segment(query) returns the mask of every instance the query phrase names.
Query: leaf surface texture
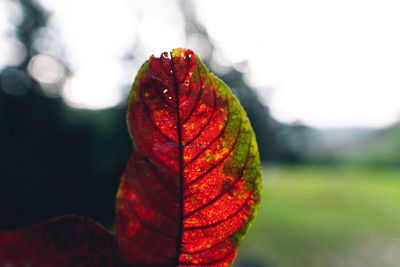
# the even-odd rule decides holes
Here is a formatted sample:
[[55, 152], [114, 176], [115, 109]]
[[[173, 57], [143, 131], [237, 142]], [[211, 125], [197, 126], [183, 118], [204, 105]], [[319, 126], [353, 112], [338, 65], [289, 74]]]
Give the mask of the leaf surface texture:
[[225, 84], [211, 73], [191, 50], [175, 49], [170, 54], [164, 53], [158, 58], [153, 56], [141, 67], [130, 92], [127, 118], [129, 131], [133, 141], [134, 148], [122, 178], [117, 197], [116, 226], [116, 236], [125, 259], [132, 265], [145, 266], [231, 266], [242, 238], [255, 215], [260, 198], [261, 175], [258, 150], [254, 134], [244, 110]]

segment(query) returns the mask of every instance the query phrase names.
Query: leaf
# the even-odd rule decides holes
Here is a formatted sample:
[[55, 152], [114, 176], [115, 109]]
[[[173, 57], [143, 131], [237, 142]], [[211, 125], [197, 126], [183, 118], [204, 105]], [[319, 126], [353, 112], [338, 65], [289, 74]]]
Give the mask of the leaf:
[[71, 266], [81, 267], [94, 266], [127, 267], [128, 265], [122, 260], [117, 243], [114, 236], [104, 228], [90, 219], [73, 215], [69, 215], [50, 220], [35, 226], [8, 232], [0, 233], [0, 266], [25, 266], [38, 267]]
[[174, 49], [169, 57], [165, 52], [158, 58], [153, 56], [141, 67], [130, 92], [127, 118], [128, 126], [135, 150], [132, 154], [122, 177], [117, 197], [116, 224], [116, 236], [125, 260], [135, 266], [231, 266], [240, 243], [251, 222], [255, 216], [260, 197], [260, 186], [261, 175], [258, 151], [254, 133], [243, 109], [225, 84], [209, 72], [192, 51], [183, 49]]

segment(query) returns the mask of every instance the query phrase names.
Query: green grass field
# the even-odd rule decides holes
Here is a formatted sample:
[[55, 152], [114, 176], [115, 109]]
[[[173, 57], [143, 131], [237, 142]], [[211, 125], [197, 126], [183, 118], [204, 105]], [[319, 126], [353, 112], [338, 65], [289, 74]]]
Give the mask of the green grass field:
[[332, 266], [351, 267], [355, 266], [370, 267], [400, 266], [400, 169], [369, 169], [345, 167], [318, 167], [303, 166], [299, 167], [268, 167], [263, 170], [263, 199], [256, 219], [240, 248], [236, 266], [244, 266], [239, 263], [250, 262], [248, 266], [267, 266], [296, 267], [328, 267]]

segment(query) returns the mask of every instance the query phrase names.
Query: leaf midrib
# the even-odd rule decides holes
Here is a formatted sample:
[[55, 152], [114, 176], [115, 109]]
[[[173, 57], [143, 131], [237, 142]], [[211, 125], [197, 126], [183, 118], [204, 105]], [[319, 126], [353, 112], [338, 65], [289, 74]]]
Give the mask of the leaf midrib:
[[172, 52], [170, 53], [171, 57], [170, 59], [171, 63], [171, 68], [175, 86], [176, 107], [177, 119], [177, 128], [179, 147], [179, 205], [179, 212], [180, 216], [178, 224], [178, 228], [176, 244], [176, 252], [174, 261], [172, 266], [179, 266], [179, 257], [181, 253], [181, 242], [183, 231], [183, 218], [184, 214], [183, 205], [183, 160], [182, 129], [180, 119], [180, 113], [179, 109], [180, 105], [179, 100], [179, 90], [173, 60], [173, 56]]

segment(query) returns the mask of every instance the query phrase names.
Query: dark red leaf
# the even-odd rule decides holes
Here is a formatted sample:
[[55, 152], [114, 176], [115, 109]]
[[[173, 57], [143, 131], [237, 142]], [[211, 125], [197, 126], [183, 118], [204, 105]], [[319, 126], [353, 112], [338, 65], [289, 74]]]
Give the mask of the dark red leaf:
[[81, 267], [94, 266], [127, 267], [128, 265], [122, 260], [115, 237], [107, 230], [92, 220], [87, 218], [72, 215], [68, 215], [50, 220], [32, 227], [1, 233], [0, 234], [0, 266], [4, 267], [19, 266], [42, 267], [68, 266]]
[[255, 214], [260, 200], [260, 171], [258, 151], [254, 133], [243, 109], [225, 84], [209, 72], [192, 51], [181, 49], [174, 49], [169, 57], [167, 53], [163, 53], [160, 58], [151, 57], [142, 67], [137, 76], [129, 97], [128, 126], [135, 147], [122, 178], [117, 198], [116, 225], [116, 235], [124, 257], [130, 263], [138, 266], [149, 265], [162, 266], [230, 266], [236, 254], [240, 242]]

